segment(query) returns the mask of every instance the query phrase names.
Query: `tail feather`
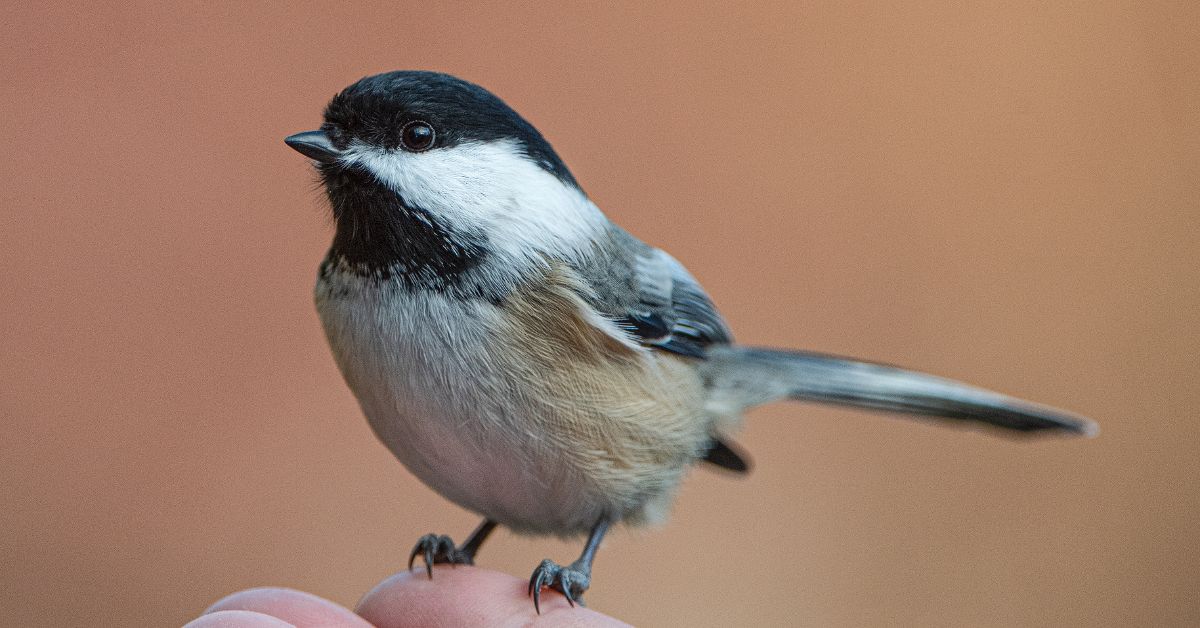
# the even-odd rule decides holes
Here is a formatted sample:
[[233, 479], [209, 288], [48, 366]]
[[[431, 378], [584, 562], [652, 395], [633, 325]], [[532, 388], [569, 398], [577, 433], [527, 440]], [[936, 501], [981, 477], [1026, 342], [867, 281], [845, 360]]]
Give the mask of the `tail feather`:
[[1091, 436], [1097, 432], [1096, 424], [1086, 418], [943, 378], [886, 365], [814, 353], [783, 351], [734, 346], [712, 347], [708, 356], [708, 378], [724, 401], [743, 408], [785, 398], [851, 406], [885, 411], [983, 423], [1023, 432], [1051, 430]]

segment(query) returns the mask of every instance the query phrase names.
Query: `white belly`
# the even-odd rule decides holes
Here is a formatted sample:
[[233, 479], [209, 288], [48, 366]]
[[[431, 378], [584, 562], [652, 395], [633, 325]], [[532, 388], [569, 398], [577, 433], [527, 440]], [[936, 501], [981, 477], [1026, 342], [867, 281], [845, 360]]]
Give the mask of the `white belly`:
[[701, 425], [684, 436], [677, 456], [666, 456], [658, 468], [639, 470], [655, 479], [652, 484], [610, 473], [581, 456], [574, 438], [546, 429], [547, 421], [530, 421], [532, 413], [546, 414], [546, 403], [538, 403], [504, 364], [497, 364], [495, 330], [503, 327], [499, 308], [485, 301], [449, 299], [436, 292], [410, 292], [398, 287], [383, 287], [358, 277], [337, 276], [317, 284], [316, 301], [335, 358], [377, 436], [414, 475], [451, 501], [520, 532], [571, 535], [586, 532], [599, 518], [655, 519], [665, 507], [695, 449], [703, 446], [704, 429]]

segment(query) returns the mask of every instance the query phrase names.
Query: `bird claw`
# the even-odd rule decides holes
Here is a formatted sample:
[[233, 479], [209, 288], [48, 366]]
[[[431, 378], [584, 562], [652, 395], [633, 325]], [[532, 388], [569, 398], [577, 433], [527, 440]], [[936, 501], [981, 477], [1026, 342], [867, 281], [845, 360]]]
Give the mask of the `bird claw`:
[[542, 561], [531, 576], [527, 593], [533, 597], [536, 612], [540, 615], [540, 595], [543, 588], [550, 588], [561, 592], [573, 608], [577, 604], [583, 605], [582, 595], [590, 586], [590, 573], [575, 564], [567, 567], [563, 567], [548, 559]]
[[417, 557], [421, 556], [425, 564], [428, 578], [432, 579], [432, 567], [436, 564], [448, 564], [452, 565], [460, 564], [473, 565], [473, 558], [467, 553], [458, 548], [449, 536], [430, 533], [421, 537], [415, 545], [410, 554], [408, 562], [408, 569], [411, 570]]

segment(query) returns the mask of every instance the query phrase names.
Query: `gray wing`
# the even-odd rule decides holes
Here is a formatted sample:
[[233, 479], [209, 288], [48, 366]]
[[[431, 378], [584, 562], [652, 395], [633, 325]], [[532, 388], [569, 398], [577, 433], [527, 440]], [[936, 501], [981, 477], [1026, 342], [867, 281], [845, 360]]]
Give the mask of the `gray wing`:
[[[588, 261], [575, 268], [590, 288], [591, 295], [583, 295], [598, 312], [613, 321], [642, 346], [706, 360], [709, 348], [732, 343], [731, 333], [711, 300], [687, 269], [665, 251], [648, 246], [614, 225], [607, 246], [598, 247]], [[750, 469], [749, 459], [735, 444], [714, 434], [708, 448], [700, 457], [704, 461], [737, 473], [745, 473]]]
[[643, 346], [703, 359], [708, 347], [715, 344], [728, 344], [733, 340], [730, 331], [711, 300], [691, 274], [677, 261], [664, 251], [648, 246], [622, 230], [614, 228], [609, 246], [599, 248], [596, 256], [577, 269], [594, 292], [588, 299], [598, 312], [612, 320]]

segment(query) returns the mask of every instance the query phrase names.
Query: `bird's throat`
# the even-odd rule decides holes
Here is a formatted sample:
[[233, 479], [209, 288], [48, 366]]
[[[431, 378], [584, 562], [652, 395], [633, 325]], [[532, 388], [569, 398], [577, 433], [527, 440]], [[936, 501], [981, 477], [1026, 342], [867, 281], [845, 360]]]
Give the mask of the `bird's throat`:
[[368, 273], [400, 277], [408, 281], [439, 286], [452, 286], [466, 273], [481, 263], [486, 254], [486, 243], [481, 235], [457, 232], [444, 225], [433, 212], [413, 205], [382, 184], [370, 173], [357, 168], [332, 167], [320, 169], [336, 224], [336, 231], [330, 253], [331, 257], [342, 258], [350, 267], [359, 268]]

